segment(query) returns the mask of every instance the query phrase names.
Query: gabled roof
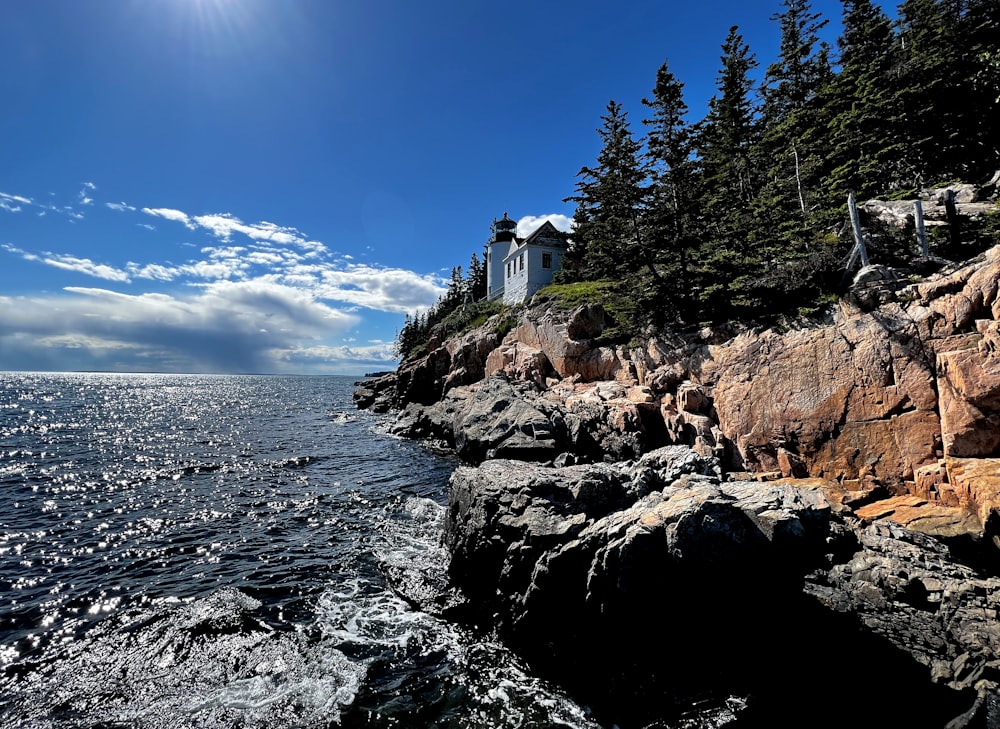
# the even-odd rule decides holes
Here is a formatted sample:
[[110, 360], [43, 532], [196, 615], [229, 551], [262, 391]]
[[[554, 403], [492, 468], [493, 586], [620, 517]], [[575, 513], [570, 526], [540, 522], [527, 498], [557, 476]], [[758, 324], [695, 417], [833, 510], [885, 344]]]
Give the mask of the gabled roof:
[[550, 221], [547, 220], [523, 240], [522, 244], [527, 245], [543, 245], [568, 247], [567, 234], [558, 230]]

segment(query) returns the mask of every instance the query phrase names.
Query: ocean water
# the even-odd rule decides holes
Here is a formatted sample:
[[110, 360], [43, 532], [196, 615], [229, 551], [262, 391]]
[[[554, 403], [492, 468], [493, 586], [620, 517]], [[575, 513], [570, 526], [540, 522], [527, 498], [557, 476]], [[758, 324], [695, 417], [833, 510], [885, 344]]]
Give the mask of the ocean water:
[[350, 377], [297, 377], [0, 373], [0, 727], [51, 727], [595, 727], [586, 709], [534, 675], [496, 641], [420, 611], [394, 592], [387, 575], [429, 582], [444, 579], [447, 559], [440, 542], [447, 479], [455, 465], [449, 458], [387, 435], [388, 417], [354, 410]]

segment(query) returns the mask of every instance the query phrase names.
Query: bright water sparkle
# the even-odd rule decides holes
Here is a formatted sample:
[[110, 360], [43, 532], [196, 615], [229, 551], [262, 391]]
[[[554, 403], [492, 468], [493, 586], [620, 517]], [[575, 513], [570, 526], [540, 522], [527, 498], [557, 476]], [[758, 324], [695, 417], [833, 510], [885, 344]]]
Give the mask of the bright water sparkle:
[[446, 564], [439, 538], [447, 478], [455, 463], [386, 434], [386, 417], [353, 410], [350, 378], [0, 373], [0, 727], [243, 727], [324, 726], [501, 727], [592, 726], [582, 709], [530, 674], [502, 647], [413, 608], [390, 590], [384, 575], [387, 568], [442, 575]]

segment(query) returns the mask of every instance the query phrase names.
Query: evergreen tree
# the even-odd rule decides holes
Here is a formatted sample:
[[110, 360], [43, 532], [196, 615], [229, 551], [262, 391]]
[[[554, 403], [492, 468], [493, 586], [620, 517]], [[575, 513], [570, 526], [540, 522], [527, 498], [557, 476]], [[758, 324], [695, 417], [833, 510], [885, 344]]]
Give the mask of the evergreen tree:
[[756, 111], [751, 96], [754, 87], [751, 74], [758, 64], [737, 27], [733, 25], [722, 48], [721, 68], [716, 81], [717, 94], [710, 100], [708, 112], [698, 129], [697, 152], [701, 168], [701, 198], [703, 226], [700, 271], [704, 284], [700, 291], [706, 318], [723, 319], [751, 309], [758, 303], [755, 298], [756, 283], [763, 261], [750, 250], [749, 233], [752, 223], [750, 208], [758, 187], [758, 180], [751, 165], [751, 151], [757, 139]]
[[751, 234], [757, 254], [766, 260], [763, 278], [759, 281], [764, 299], [772, 301], [781, 296], [787, 306], [789, 296], [803, 303], [815, 293], [815, 275], [821, 272], [834, 252], [818, 241], [819, 218], [816, 214], [819, 207], [820, 181], [828, 149], [826, 134], [828, 124], [827, 109], [821, 101], [833, 78], [827, 45], [819, 42], [818, 33], [828, 22], [812, 11], [808, 0], [784, 0], [782, 12], [773, 17], [782, 27], [779, 59], [768, 67], [761, 95], [763, 99], [762, 113], [764, 128], [755, 158], [764, 182], [753, 205], [755, 226]]
[[601, 117], [603, 124], [597, 131], [603, 143], [594, 168], [584, 166], [577, 175], [576, 194], [564, 199], [577, 203], [573, 240], [574, 246], [573, 257], [578, 261], [583, 276], [592, 279], [625, 277], [635, 261], [650, 263], [644, 249], [641, 224], [645, 206], [645, 189], [646, 173], [640, 156], [641, 148], [633, 137], [627, 115], [620, 104], [612, 100], [606, 107], [607, 113]]
[[840, 70], [825, 99], [831, 118], [826, 145], [828, 151], [828, 171], [824, 182], [828, 208], [840, 210], [849, 192], [853, 192], [862, 200], [894, 190], [903, 183], [900, 162], [904, 153], [892, 75], [894, 37], [890, 20], [871, 0], [843, 0], [843, 32], [838, 40]]
[[693, 158], [694, 138], [692, 127], [686, 120], [688, 109], [683, 97], [683, 85], [669, 70], [666, 61], [658, 70], [652, 98], [641, 100], [652, 112], [651, 118], [642, 120], [649, 128], [647, 135], [647, 155], [650, 165], [652, 181], [649, 191], [647, 236], [650, 255], [655, 258], [658, 269], [673, 279], [664, 291], [657, 292], [659, 300], [673, 309], [669, 314], [686, 320], [692, 313], [690, 303], [694, 281], [692, 275], [692, 255], [696, 246], [694, 209], [696, 205], [696, 164]]
[[899, 7], [899, 28], [897, 38], [897, 103], [902, 110], [906, 144], [903, 152], [910, 186], [917, 189], [964, 172], [968, 161], [961, 150], [963, 124], [961, 118], [965, 109], [962, 55], [959, 34], [960, 8], [954, 3], [947, 3], [940, 0], [906, 0]]
[[968, 0], [962, 23], [961, 34], [967, 60], [967, 67], [966, 108], [962, 116], [967, 125], [964, 132], [966, 136], [964, 147], [969, 161], [970, 177], [975, 179], [988, 175], [1000, 168], [1000, 116], [996, 113], [1000, 101], [1000, 4], [995, 0]]
[[818, 33], [828, 22], [818, 13], [812, 13], [809, 0], [783, 0], [784, 11], [771, 17], [780, 24], [781, 40], [778, 60], [767, 67], [764, 85], [761, 92], [764, 102], [763, 112], [766, 124], [771, 125], [781, 122], [805, 108], [814, 97], [817, 89], [826, 78], [828, 71], [818, 50], [819, 46]]
[[438, 308], [443, 310], [439, 312], [442, 319], [449, 313], [467, 301], [467, 287], [461, 266], [457, 266], [452, 269], [449, 285], [443, 301]]
[[485, 298], [487, 294], [487, 274], [484, 260], [481, 260], [477, 254], [473, 253], [470, 263], [466, 286], [472, 301], [479, 301]]
[[763, 100], [762, 113], [764, 130], [760, 146], [761, 167], [770, 186], [768, 206], [781, 208], [782, 216], [804, 221], [808, 216], [809, 207], [806, 198], [815, 181], [810, 173], [815, 169], [822, 141], [823, 118], [819, 95], [832, 79], [828, 49], [818, 41], [818, 33], [826, 24], [819, 14], [811, 12], [808, 0], [784, 0], [784, 11], [771, 18], [781, 24], [781, 39], [779, 59], [768, 67], [761, 93]]

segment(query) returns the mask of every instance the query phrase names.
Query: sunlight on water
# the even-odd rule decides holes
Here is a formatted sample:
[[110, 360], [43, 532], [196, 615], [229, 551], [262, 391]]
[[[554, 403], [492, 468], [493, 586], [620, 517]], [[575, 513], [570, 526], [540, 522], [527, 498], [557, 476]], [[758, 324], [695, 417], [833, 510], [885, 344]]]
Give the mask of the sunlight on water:
[[383, 727], [593, 727], [584, 710], [531, 674], [505, 649], [413, 607], [407, 600], [446, 589], [446, 555], [440, 542], [446, 482], [454, 463], [386, 434], [388, 418], [354, 410], [347, 378], [0, 374], [0, 718], [0, 727], [128, 726], [145, 728], [330, 726]]

